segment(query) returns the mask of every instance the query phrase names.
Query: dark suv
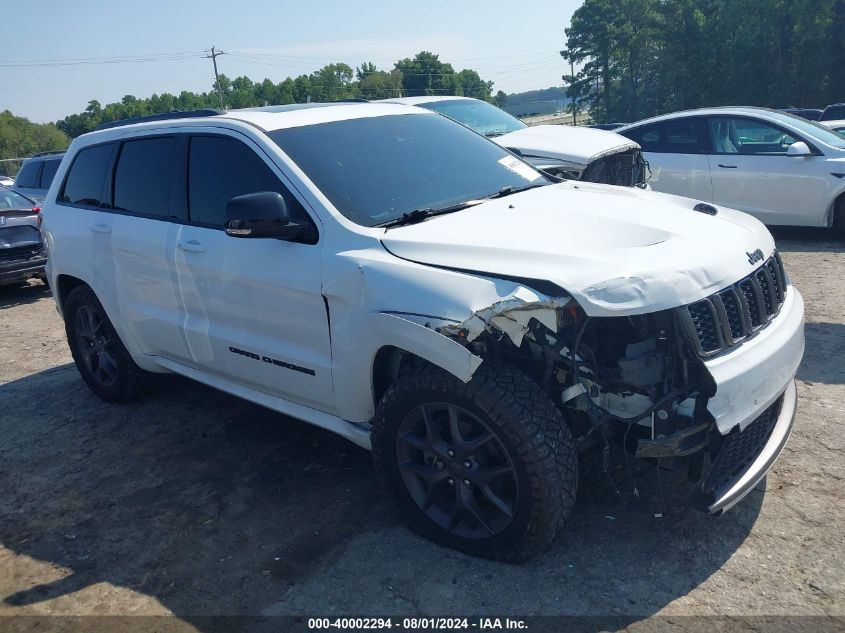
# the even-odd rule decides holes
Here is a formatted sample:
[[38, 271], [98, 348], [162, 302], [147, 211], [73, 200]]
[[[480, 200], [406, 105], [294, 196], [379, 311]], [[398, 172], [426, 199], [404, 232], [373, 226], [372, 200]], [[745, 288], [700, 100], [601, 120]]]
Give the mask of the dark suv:
[[0, 286], [20, 282], [32, 277], [45, 278], [46, 253], [43, 244], [40, 231], [41, 221], [40, 206], [32, 200], [5, 187], [0, 186]]
[[64, 151], [57, 152], [44, 152], [36, 154], [25, 161], [15, 179], [14, 190], [39, 202], [43, 201], [64, 155]]

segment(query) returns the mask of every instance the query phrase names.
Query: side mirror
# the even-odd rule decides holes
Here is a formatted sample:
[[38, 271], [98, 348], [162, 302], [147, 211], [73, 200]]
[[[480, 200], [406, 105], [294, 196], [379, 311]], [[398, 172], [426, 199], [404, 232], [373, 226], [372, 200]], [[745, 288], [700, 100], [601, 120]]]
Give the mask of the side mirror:
[[224, 216], [224, 224], [227, 235], [242, 238], [274, 238], [289, 241], [296, 239], [304, 234], [309, 227], [306, 223], [291, 217], [282, 194], [275, 192], [258, 192], [234, 197], [227, 201]]
[[787, 150], [787, 156], [796, 157], [801, 157], [812, 156], [813, 153], [805, 142], [799, 141], [790, 145]]

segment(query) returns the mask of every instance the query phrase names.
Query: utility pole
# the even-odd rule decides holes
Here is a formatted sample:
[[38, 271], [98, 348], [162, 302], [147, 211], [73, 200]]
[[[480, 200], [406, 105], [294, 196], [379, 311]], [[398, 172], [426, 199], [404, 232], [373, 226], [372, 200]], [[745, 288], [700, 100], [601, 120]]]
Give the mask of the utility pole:
[[215, 77], [215, 81], [220, 102], [221, 109], [225, 110], [225, 106], [223, 94], [222, 89], [220, 83], [218, 71], [216, 61], [216, 57], [222, 55], [227, 54], [222, 51], [215, 51], [215, 47], [212, 45], [210, 54], [205, 56], [207, 58], [211, 58], [213, 62]]
[[[576, 104], [572, 94], [575, 92], [570, 89], [570, 103], [572, 108], [573, 120], [573, 127], [577, 126], [576, 111]], [[571, 77], [570, 88], [574, 82], [574, 62], [570, 59]]]

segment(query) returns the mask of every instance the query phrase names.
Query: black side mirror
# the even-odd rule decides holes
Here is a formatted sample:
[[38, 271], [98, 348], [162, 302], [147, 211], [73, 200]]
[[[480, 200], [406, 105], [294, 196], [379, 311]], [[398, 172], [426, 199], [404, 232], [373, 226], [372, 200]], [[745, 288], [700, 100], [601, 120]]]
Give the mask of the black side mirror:
[[242, 238], [273, 238], [290, 241], [303, 236], [309, 228], [307, 223], [291, 217], [283, 197], [280, 193], [266, 191], [236, 196], [227, 201], [224, 217], [224, 224], [227, 235]]

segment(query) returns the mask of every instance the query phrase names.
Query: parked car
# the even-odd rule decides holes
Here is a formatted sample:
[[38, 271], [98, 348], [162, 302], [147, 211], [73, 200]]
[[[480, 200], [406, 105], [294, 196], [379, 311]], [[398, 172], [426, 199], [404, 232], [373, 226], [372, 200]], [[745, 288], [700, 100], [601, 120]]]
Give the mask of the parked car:
[[515, 117], [484, 101], [465, 97], [448, 97], [423, 96], [390, 99], [385, 102], [418, 106], [443, 114], [490, 138], [498, 144], [518, 153], [539, 169], [558, 177], [625, 186], [645, 186], [648, 176], [647, 165], [637, 144], [614, 133], [582, 127], [559, 125], [528, 126]]
[[845, 134], [845, 119], [840, 120], [823, 121], [823, 124], [835, 131], [841, 134]]
[[14, 179], [10, 177], [6, 176], [0, 176], [0, 186], [9, 187], [11, 187], [14, 183]]
[[64, 152], [41, 152], [24, 161], [15, 179], [13, 188], [20, 193], [40, 202], [46, 194], [61, 162]]
[[821, 109], [803, 108], [784, 108], [780, 111], [809, 120], [815, 121], [819, 120], [823, 112]]
[[649, 183], [655, 190], [685, 196], [742, 210], [771, 225], [795, 225], [845, 228], [845, 138], [822, 125], [778, 111], [751, 107], [724, 107], [686, 111], [656, 117], [621, 128], [618, 132], [632, 139], [642, 146], [652, 171]]
[[822, 113], [819, 120], [824, 122], [845, 119], [845, 103], [840, 103], [827, 106]]
[[756, 219], [737, 211], [644, 190], [554, 179], [465, 126], [421, 108], [392, 104], [348, 103], [288, 105], [235, 111], [170, 114], [89, 133], [74, 139], [44, 203], [48, 272], [76, 366], [87, 385], [105, 401], [127, 401], [143, 391], [154, 373], [174, 372], [321, 427], [373, 450], [376, 473], [410, 525], [427, 537], [470, 553], [515, 561], [542, 552], [572, 509], [578, 485], [578, 451], [617, 440], [641, 458], [687, 463], [698, 482], [692, 504], [714, 514], [732, 507], [762, 479], [790, 436], [797, 399], [793, 378], [803, 353], [803, 301], [786, 274], [770, 233]]
[[41, 221], [40, 208], [36, 202], [10, 189], [0, 186], [0, 285], [19, 283], [31, 277], [45, 278], [45, 269], [46, 257], [40, 231]]

